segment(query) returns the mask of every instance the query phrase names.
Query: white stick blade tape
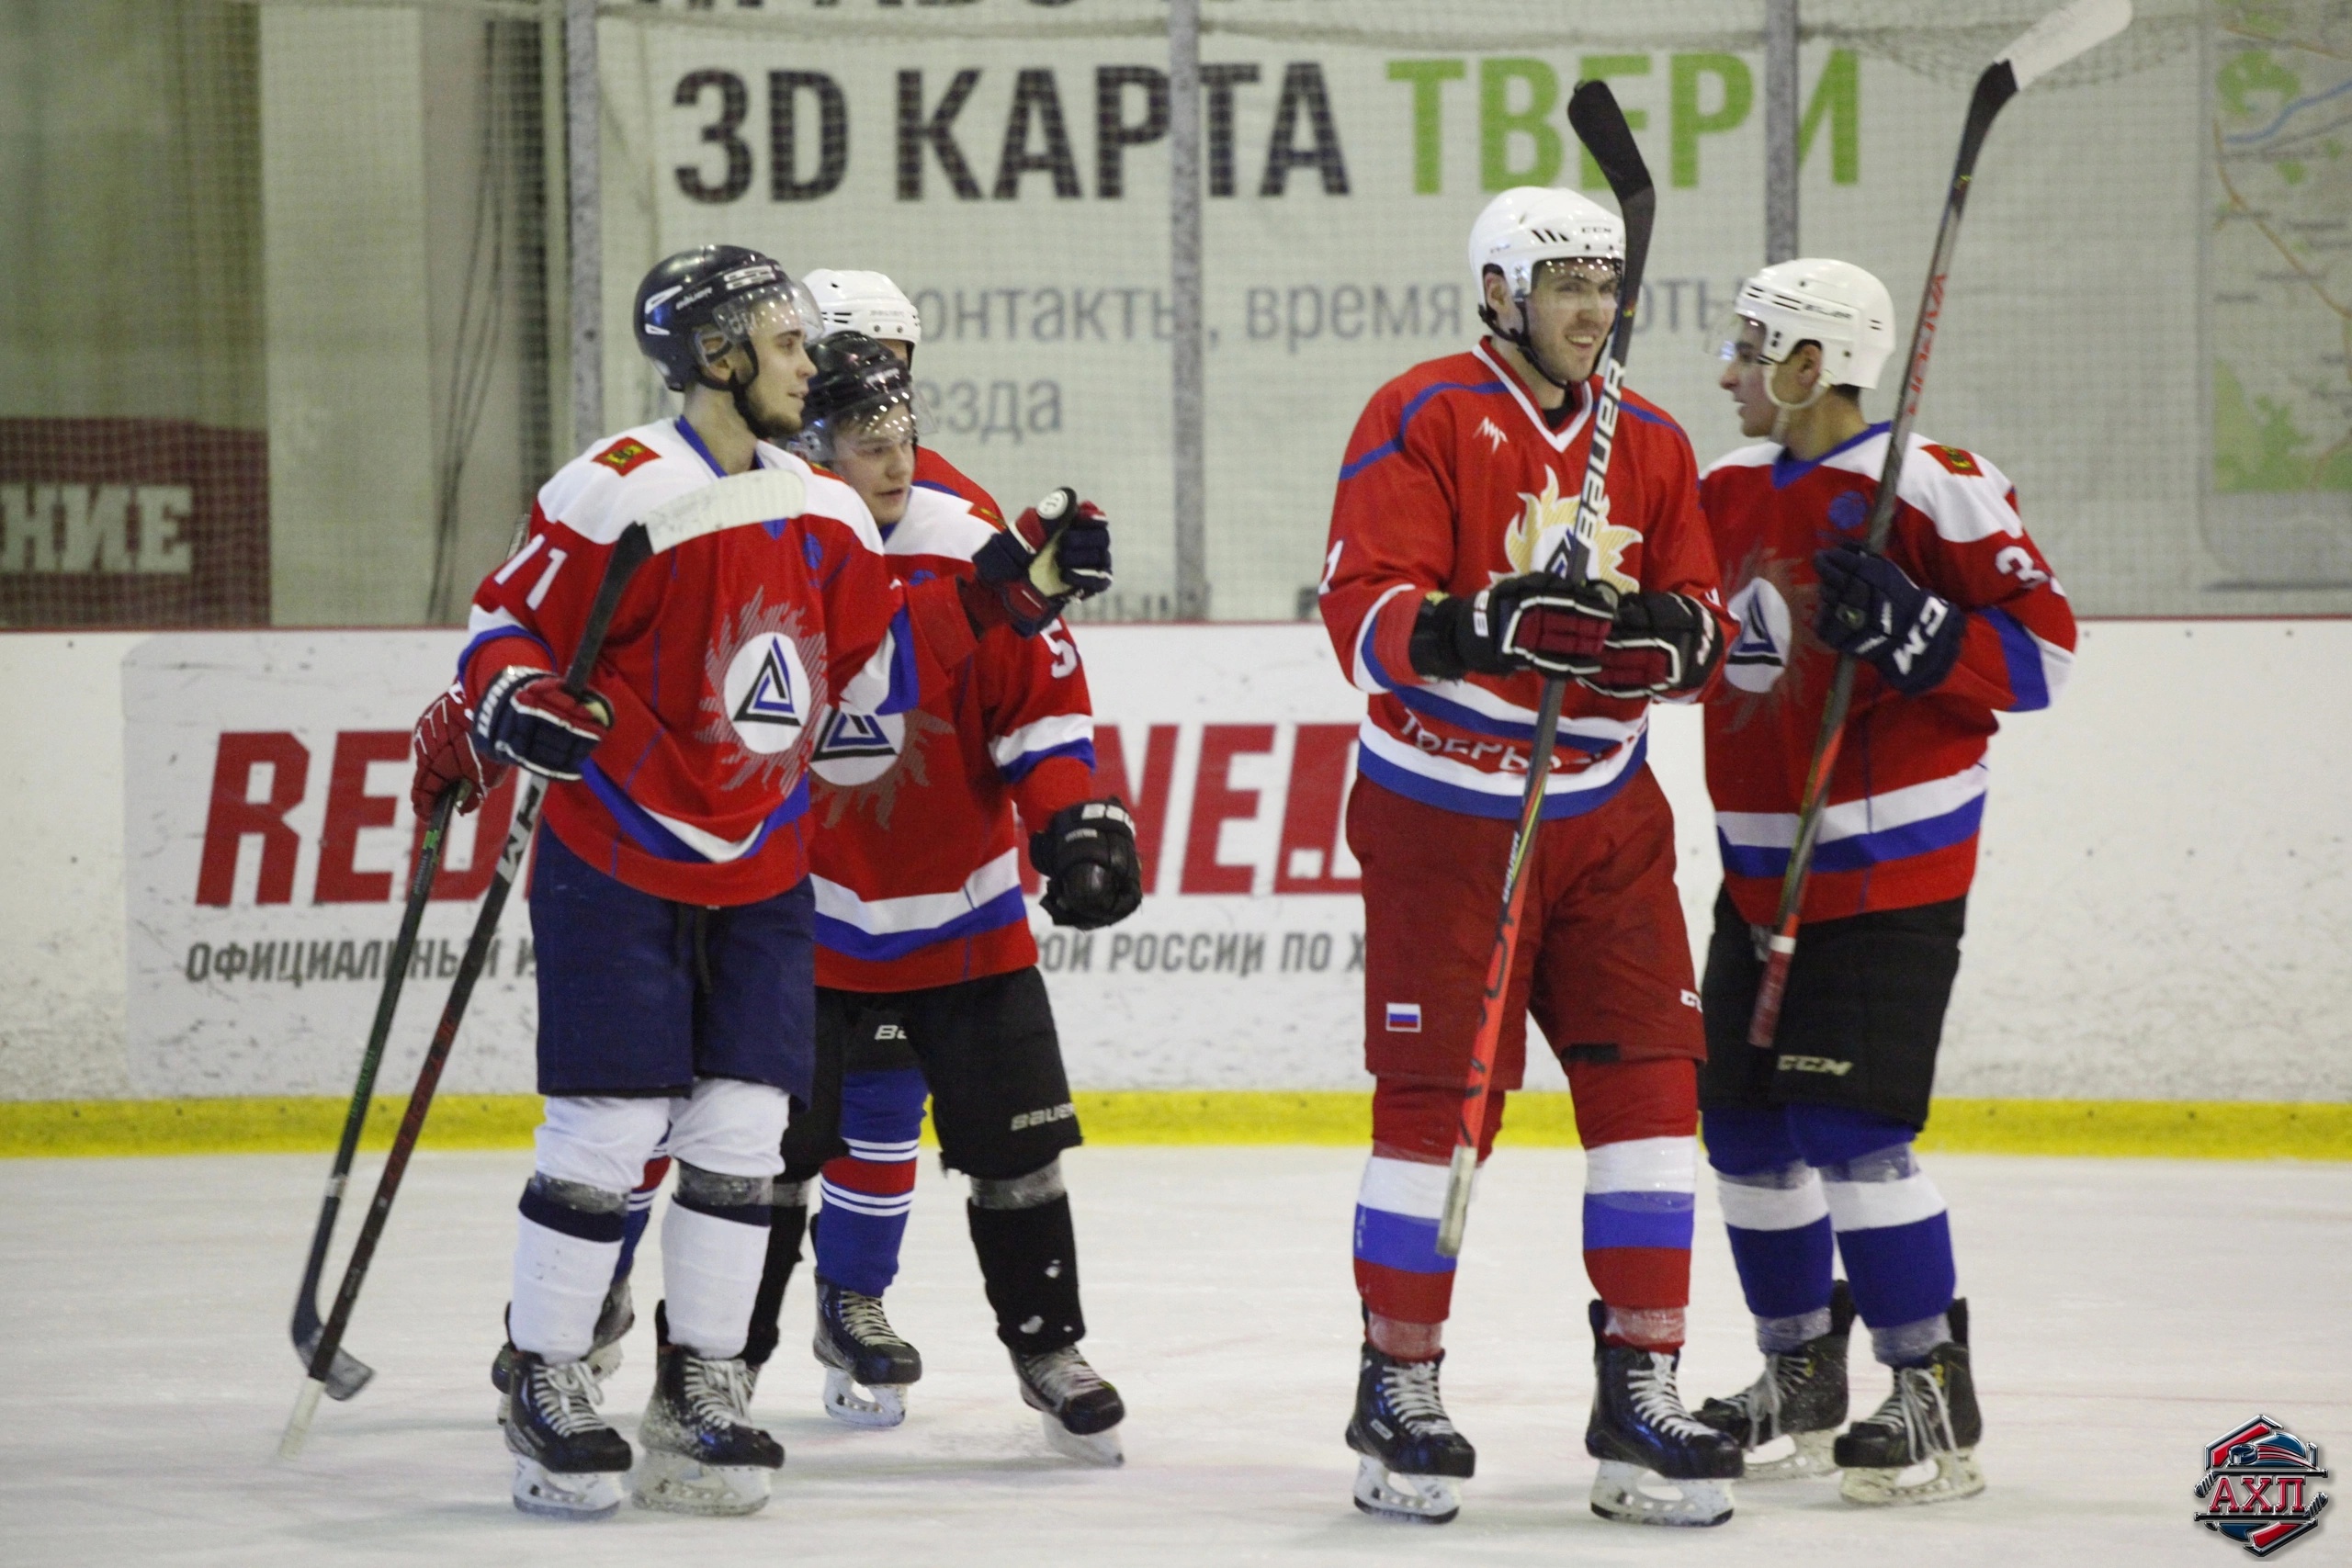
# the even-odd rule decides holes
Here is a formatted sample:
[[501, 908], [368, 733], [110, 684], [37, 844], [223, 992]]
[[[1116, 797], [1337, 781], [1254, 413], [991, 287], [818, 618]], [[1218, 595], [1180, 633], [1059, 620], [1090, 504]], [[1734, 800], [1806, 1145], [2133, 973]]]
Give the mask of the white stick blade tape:
[[2000, 57], [2007, 62], [2020, 92], [2042, 75], [2121, 32], [2133, 18], [2131, 0], [2077, 0], [2049, 14], [2025, 33]]
[[653, 553], [668, 551], [687, 541], [734, 527], [798, 516], [805, 508], [805, 488], [799, 474], [788, 469], [760, 468], [731, 476], [659, 506], [637, 521], [646, 528]]

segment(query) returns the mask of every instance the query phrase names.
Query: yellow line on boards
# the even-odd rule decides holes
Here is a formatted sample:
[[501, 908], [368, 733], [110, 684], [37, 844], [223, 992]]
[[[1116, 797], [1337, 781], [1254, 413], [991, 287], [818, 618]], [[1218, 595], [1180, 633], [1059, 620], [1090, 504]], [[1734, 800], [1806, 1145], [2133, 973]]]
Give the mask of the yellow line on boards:
[[[1928, 1151], [2076, 1156], [2352, 1160], [2352, 1103], [1939, 1100], [1919, 1146]], [[340, 1135], [346, 1100], [321, 1097], [0, 1102], [0, 1158], [331, 1151]], [[1347, 1091], [1132, 1090], [1081, 1092], [1073, 1097], [1089, 1141], [1098, 1145], [1316, 1145], [1362, 1147], [1369, 1142], [1369, 1095]], [[536, 1095], [449, 1095], [436, 1098], [421, 1145], [432, 1149], [527, 1148], [542, 1104]], [[1510, 1097], [1502, 1145], [1571, 1147], [1577, 1143], [1569, 1096], [1560, 1092], [1522, 1092]], [[406, 1101], [384, 1097], [372, 1104], [362, 1147], [388, 1147]]]

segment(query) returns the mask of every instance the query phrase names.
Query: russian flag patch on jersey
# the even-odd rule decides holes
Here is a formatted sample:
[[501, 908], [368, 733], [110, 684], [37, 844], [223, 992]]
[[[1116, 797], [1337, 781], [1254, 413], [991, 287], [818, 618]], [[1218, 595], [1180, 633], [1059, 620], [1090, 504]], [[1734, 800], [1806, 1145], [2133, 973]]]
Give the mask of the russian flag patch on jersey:
[[1419, 1004], [1410, 1003], [1388, 1002], [1385, 1008], [1386, 1031], [1392, 1032], [1408, 1032], [1417, 1033], [1421, 1032], [1421, 1010]]
[[1978, 477], [1984, 472], [1972, 454], [1962, 449], [1943, 446], [1929, 444], [1922, 449], [1952, 474], [1967, 477]]
[[595, 457], [594, 462], [611, 468], [618, 474], [626, 476], [643, 464], [658, 459], [659, 454], [635, 438], [625, 437], [617, 441]]

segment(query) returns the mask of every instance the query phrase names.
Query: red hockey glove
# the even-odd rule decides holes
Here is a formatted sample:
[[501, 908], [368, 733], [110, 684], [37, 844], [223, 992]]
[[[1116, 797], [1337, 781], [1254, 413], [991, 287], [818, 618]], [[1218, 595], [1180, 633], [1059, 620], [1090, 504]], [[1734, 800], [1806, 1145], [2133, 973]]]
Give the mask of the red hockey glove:
[[1111, 557], [1107, 521], [1100, 510], [1066, 487], [1051, 492], [986, 543], [973, 558], [978, 576], [996, 605], [979, 604], [973, 617], [977, 631], [1001, 618], [1023, 637], [1032, 637], [1057, 619], [1071, 597], [1090, 597], [1111, 586]]
[[474, 735], [484, 750], [497, 761], [513, 763], [545, 777], [561, 781], [576, 781], [588, 756], [609, 730], [614, 719], [609, 703], [593, 690], [574, 699], [559, 676], [543, 670], [516, 666], [503, 670], [486, 693], [475, 715]]
[[1411, 637], [1410, 657], [1416, 671], [1431, 679], [1455, 679], [1467, 672], [1504, 674], [1531, 670], [1555, 676], [1588, 676], [1597, 672], [1617, 604], [1615, 591], [1600, 582], [1575, 584], [1547, 573], [1528, 573], [1505, 579], [1470, 599], [1432, 593], [1424, 603]]
[[1606, 696], [1632, 699], [1697, 690], [1712, 677], [1724, 650], [1717, 623], [1702, 604], [1686, 595], [1668, 592], [1643, 592], [1623, 597], [1603, 646], [1599, 671], [1580, 679], [1583, 684]]
[[457, 809], [462, 814], [477, 811], [484, 795], [503, 779], [504, 767], [495, 764], [484, 764], [475, 745], [461, 684], [453, 684], [422, 714], [413, 731], [412, 746], [414, 767], [411, 791], [412, 806], [420, 819], [430, 818], [443, 794], [460, 784], [469, 786], [461, 794]]

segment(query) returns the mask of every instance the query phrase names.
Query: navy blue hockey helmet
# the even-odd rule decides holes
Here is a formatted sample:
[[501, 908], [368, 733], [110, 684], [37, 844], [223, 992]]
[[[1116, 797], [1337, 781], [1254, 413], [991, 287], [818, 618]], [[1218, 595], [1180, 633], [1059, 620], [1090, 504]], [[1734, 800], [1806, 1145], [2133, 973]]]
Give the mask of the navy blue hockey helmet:
[[635, 333], [639, 349], [661, 368], [667, 387], [679, 392], [696, 382], [715, 389], [741, 391], [718, 367], [727, 355], [765, 330], [797, 330], [812, 340], [821, 329], [818, 310], [809, 290], [766, 254], [738, 245], [708, 245], [675, 254], [655, 265], [641, 282], [636, 296]]
[[837, 332], [808, 347], [816, 369], [808, 388], [802, 413], [803, 429], [797, 448], [812, 462], [830, 462], [843, 432], [913, 441], [917, 434], [915, 387], [907, 366], [880, 341], [858, 332]]

